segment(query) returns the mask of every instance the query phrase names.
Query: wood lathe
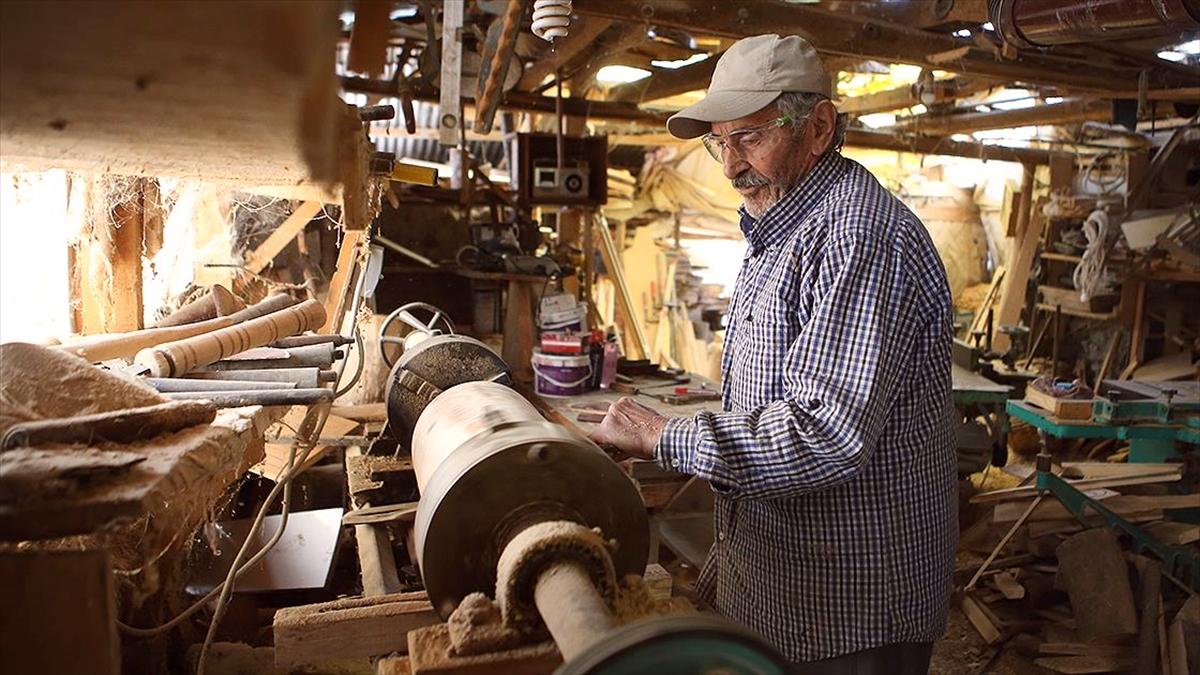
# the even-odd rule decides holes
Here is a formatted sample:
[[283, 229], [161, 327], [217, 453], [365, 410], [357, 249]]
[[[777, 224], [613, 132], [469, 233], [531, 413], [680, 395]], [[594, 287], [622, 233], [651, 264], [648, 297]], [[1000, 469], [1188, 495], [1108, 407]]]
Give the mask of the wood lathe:
[[508, 366], [480, 342], [427, 327], [425, 336], [407, 340], [411, 345], [392, 369], [387, 416], [391, 433], [411, 448], [412, 464], [420, 494], [411, 550], [435, 613], [448, 622], [449, 649], [422, 641], [423, 629], [408, 633], [412, 672], [454, 672], [445, 662], [432, 667], [429, 660], [506, 658], [521, 646], [545, 642], [547, 632], [562, 659], [557, 673], [631, 673], [666, 667], [666, 672], [785, 673], [788, 668], [776, 652], [758, 637], [711, 614], [664, 616], [621, 625], [617, 606], [621, 580], [629, 575], [641, 576], [646, 567], [650, 538], [646, 507], [634, 482], [602, 449], [567, 428], [547, 421], [528, 400], [508, 386]]

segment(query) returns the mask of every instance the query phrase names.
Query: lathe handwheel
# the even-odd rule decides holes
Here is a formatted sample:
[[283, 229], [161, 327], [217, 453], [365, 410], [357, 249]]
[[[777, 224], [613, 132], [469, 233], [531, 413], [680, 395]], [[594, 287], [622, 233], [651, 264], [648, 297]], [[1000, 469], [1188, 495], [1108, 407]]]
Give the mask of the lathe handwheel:
[[647, 673], [666, 675], [698, 675], [719, 672], [723, 675], [782, 675], [791, 672], [791, 666], [776, 650], [752, 632], [711, 613], [653, 618], [627, 625], [606, 636], [578, 657], [559, 667], [554, 675], [641, 675]]
[[[386, 317], [379, 330], [379, 346], [381, 358], [390, 370], [394, 366], [395, 360], [390, 358], [385, 348], [386, 344], [405, 346], [405, 337], [394, 337], [388, 335], [388, 330], [393, 322], [398, 320], [407, 325], [413, 330], [420, 331], [431, 335], [446, 334], [454, 334], [454, 327], [451, 321], [444, 311], [437, 307], [423, 302], [412, 302], [400, 306]], [[413, 311], [427, 312], [431, 317], [426, 321], [421, 320]], [[437, 327], [440, 321], [442, 328]]]

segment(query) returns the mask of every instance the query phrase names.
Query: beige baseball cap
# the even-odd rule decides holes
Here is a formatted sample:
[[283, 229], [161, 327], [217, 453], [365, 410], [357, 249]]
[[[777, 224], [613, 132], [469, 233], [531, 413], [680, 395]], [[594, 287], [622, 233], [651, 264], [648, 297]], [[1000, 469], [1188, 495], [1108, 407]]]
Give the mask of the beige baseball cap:
[[705, 98], [671, 116], [667, 122], [667, 130], [676, 138], [691, 139], [710, 132], [712, 123], [733, 120], [752, 114], [764, 108], [784, 92], [818, 93], [831, 98], [831, 82], [814, 47], [806, 40], [798, 36], [782, 37], [772, 34], [745, 38], [732, 45], [718, 60]]

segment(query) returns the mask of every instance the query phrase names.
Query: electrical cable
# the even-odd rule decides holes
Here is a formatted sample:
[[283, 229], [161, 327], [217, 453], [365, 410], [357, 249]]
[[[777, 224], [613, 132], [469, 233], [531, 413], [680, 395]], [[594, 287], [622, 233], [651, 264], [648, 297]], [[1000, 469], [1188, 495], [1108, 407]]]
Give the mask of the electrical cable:
[[[225, 611], [237, 577], [250, 566], [238, 566], [249, 550], [252, 538], [259, 532], [270, 506], [282, 485], [283, 489], [280, 527], [269, 542], [272, 547], [278, 542], [285, 530], [290, 510], [291, 490], [294, 477], [292, 473], [296, 466], [303, 466], [303, 461], [315, 445], [328, 417], [330, 406], [325, 404], [315, 408], [317, 416], [310, 439], [305, 440], [300, 464], [295, 464], [296, 450], [301, 441], [294, 442], [289, 450], [289, 465], [284, 476], [276, 484], [260, 509], [247, 535], [247, 539], [239, 550], [221, 587], [221, 594], [217, 601], [205, 640], [201, 648], [198, 661], [196, 675], [204, 675], [207, 656], [215, 637], [217, 629]], [[310, 408], [309, 415], [315, 410]], [[270, 550], [264, 546], [263, 550]]]
[[364, 343], [361, 334], [361, 330], [357, 324], [355, 327], [355, 339], [354, 346], [357, 356], [357, 361], [354, 375], [349, 383], [335, 392], [334, 400], [349, 392], [357, 383], [361, 377], [365, 369], [365, 359], [366, 355]]

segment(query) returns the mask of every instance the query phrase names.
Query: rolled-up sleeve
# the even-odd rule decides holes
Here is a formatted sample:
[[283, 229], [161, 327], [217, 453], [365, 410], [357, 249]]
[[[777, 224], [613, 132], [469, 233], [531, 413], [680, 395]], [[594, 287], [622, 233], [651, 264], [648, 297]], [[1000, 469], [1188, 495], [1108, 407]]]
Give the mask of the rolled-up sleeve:
[[666, 468], [703, 477], [724, 493], [753, 498], [781, 497], [825, 489], [849, 480], [867, 463], [878, 442], [921, 321], [911, 309], [912, 299], [906, 289], [904, 250], [888, 237], [864, 227], [847, 231], [828, 243], [814, 273], [811, 311], [793, 344], [775, 347], [787, 350], [784, 398], [750, 410], [733, 412], [703, 412], [691, 418], [674, 418], [667, 424], [655, 451], [656, 460]]

